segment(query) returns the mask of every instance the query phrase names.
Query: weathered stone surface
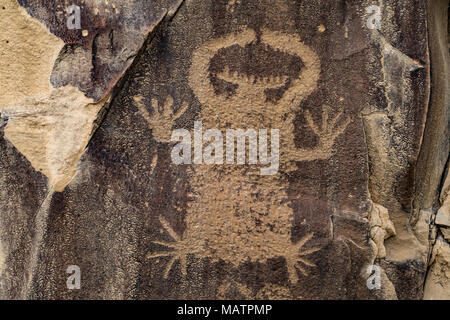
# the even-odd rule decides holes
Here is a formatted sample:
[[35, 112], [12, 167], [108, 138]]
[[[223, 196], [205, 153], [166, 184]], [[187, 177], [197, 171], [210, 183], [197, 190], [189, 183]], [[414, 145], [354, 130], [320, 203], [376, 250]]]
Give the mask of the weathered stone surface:
[[[383, 1], [380, 30], [367, 28], [369, 1], [229, 0], [170, 1], [80, 1], [82, 29], [67, 30], [64, 1], [6, 0], [5, 9], [0, 9], [0, 25], [8, 31], [0, 36], [0, 58], [0, 72], [8, 92], [0, 98], [0, 297], [42, 299], [217, 299], [414, 299], [447, 297], [438, 286], [443, 280], [448, 289], [448, 243], [437, 228], [436, 209], [445, 207], [448, 183], [442, 183], [448, 158], [448, 56], [445, 1]], [[204, 163], [193, 148], [191, 164], [175, 164], [172, 159], [176, 142], [170, 140], [174, 129], [184, 129], [191, 133], [201, 125], [203, 130], [218, 129], [227, 144], [226, 129], [279, 129], [279, 166], [273, 175], [261, 175], [261, 163], [251, 164]], [[81, 269], [81, 290], [68, 290], [66, 269], [73, 264]], [[379, 270], [380, 288], [370, 287], [371, 270]], [[11, 39], [6, 47], [3, 36]]]
[[450, 244], [442, 238], [439, 238], [433, 248], [432, 257], [430, 261], [431, 266], [425, 282], [424, 299], [429, 300], [446, 300], [450, 299]]
[[438, 225], [443, 226], [450, 227], [450, 211], [447, 209], [450, 209], [446, 206], [440, 208], [437, 213], [435, 223]]
[[[62, 39], [65, 45], [54, 64], [50, 82], [55, 87], [70, 85], [78, 87], [87, 97], [92, 98], [97, 102], [103, 99], [116, 84], [126, 70], [131, 64], [151, 32], [166, 16], [170, 17], [175, 13], [180, 4], [180, 0], [154, 0], [146, 1], [142, 0], [88, 1], [47, 0], [39, 1], [20, 0], [19, 2], [27, 11], [31, 15], [46, 25], [51, 33]], [[81, 29], [68, 30], [67, 21], [70, 14], [66, 11], [70, 4], [80, 6]]]

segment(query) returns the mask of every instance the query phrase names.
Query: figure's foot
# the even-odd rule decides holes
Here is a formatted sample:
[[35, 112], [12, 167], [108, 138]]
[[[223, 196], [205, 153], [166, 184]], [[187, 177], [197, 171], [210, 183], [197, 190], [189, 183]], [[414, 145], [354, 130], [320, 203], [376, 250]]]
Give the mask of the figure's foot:
[[172, 268], [174, 263], [178, 260], [180, 260], [181, 266], [181, 272], [183, 276], [187, 276], [187, 254], [193, 253], [190, 249], [193, 244], [186, 240], [181, 238], [170, 226], [168, 222], [162, 217], [160, 215], [159, 219], [161, 223], [164, 228], [174, 240], [173, 242], [160, 241], [156, 240], [151, 242], [170, 248], [174, 250], [161, 252], [151, 253], [147, 254], [146, 258], [149, 259], [164, 257], [170, 257], [164, 272], [164, 279], [167, 279], [169, 273]]
[[309, 233], [297, 242], [287, 249], [285, 257], [286, 259], [289, 276], [291, 283], [295, 283], [298, 282], [298, 278], [297, 269], [304, 275], [308, 275], [306, 266], [311, 267], [315, 267], [316, 265], [308, 260], [305, 256], [311, 254], [320, 250], [320, 248], [313, 248], [302, 250], [302, 247], [313, 237], [314, 233]]

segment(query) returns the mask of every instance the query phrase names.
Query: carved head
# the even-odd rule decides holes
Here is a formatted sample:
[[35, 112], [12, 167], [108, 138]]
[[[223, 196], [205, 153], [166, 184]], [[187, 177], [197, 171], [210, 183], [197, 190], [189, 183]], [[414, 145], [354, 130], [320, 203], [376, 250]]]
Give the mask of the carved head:
[[212, 40], [206, 43], [194, 53], [190, 74], [190, 84], [195, 93], [202, 104], [203, 116], [211, 118], [225, 117], [228, 123], [253, 118], [253, 122], [273, 118], [279, 118], [294, 108], [316, 88], [320, 72], [320, 62], [316, 53], [303, 43], [298, 36], [266, 30], [262, 30], [259, 38], [252, 29], [246, 29], [237, 34], [230, 34], [222, 38]]

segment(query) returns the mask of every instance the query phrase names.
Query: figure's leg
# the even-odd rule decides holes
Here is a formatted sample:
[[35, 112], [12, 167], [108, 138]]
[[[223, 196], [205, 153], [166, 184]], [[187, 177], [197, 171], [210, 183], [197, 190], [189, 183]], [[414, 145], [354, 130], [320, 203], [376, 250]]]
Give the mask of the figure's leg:
[[187, 237], [181, 237], [171, 228], [169, 224], [161, 215], [159, 219], [164, 229], [167, 231], [174, 241], [169, 242], [156, 240], [152, 242], [169, 248], [173, 250], [146, 254], [146, 258], [151, 259], [163, 257], [170, 257], [164, 272], [164, 278], [167, 279], [169, 273], [172, 268], [174, 263], [179, 260], [181, 264], [181, 272], [183, 276], [187, 276], [187, 254], [194, 254], [201, 249], [203, 243]]
[[313, 248], [302, 250], [303, 246], [313, 237], [313, 233], [309, 233], [297, 242], [292, 244], [286, 248], [286, 252], [284, 256], [286, 260], [287, 267], [290, 281], [294, 283], [298, 282], [298, 275], [297, 270], [301, 272], [305, 276], [308, 274], [307, 267], [315, 267], [316, 265], [310, 261], [304, 256], [306, 256], [320, 250], [320, 248]]

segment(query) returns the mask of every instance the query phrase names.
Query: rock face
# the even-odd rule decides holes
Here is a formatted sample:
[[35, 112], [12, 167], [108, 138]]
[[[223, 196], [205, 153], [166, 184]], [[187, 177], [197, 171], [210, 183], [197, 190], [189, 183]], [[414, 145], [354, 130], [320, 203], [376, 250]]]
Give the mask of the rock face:
[[[372, 1], [230, 0], [127, 0], [55, 1], [2, 0], [0, 11], [0, 84], [0, 298], [16, 299], [450, 299], [449, 105], [448, 1], [385, 1], [374, 7]], [[81, 271], [79, 289], [76, 275], [67, 274], [68, 269]]]

